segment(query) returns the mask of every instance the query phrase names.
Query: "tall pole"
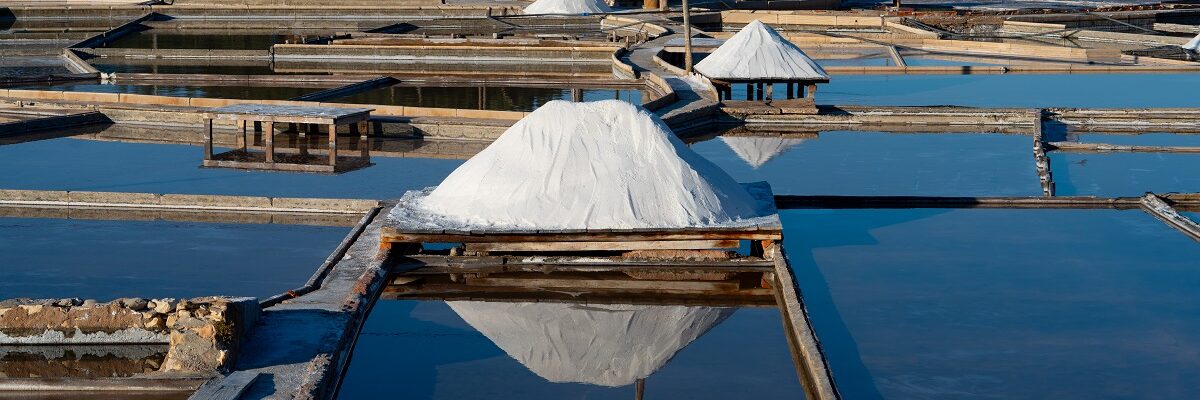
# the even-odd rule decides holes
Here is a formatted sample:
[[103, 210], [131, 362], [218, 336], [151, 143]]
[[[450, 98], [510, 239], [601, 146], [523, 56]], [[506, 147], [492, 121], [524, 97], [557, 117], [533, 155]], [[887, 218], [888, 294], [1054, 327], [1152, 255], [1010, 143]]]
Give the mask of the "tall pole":
[[692, 49], [691, 28], [690, 23], [690, 14], [688, 4], [688, 0], [682, 0], [683, 18], [685, 41], [685, 72], [690, 75], [692, 71], [693, 62]]

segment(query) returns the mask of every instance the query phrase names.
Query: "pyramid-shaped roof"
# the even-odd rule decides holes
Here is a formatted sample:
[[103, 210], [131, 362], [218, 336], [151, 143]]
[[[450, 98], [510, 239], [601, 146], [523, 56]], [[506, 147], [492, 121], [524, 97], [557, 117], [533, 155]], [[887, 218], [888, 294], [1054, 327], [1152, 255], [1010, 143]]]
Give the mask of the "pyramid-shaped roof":
[[1200, 51], [1200, 35], [1198, 35], [1182, 47], [1187, 50], [1196, 51]]
[[827, 81], [830, 77], [820, 66], [795, 45], [780, 35], [773, 29], [755, 19], [695, 66], [696, 70], [709, 78], [731, 80], [806, 80]]

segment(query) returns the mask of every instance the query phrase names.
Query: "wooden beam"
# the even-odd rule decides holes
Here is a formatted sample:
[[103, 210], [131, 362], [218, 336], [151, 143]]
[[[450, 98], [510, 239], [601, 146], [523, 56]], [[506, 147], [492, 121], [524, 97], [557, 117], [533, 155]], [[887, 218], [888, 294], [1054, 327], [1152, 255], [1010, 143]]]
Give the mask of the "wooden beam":
[[1153, 216], [1182, 232], [1198, 242], [1200, 242], [1200, 225], [1188, 218], [1178, 213], [1173, 207], [1166, 203], [1163, 199], [1152, 193], [1148, 193], [1141, 198], [1142, 209]]
[[582, 251], [619, 250], [681, 250], [704, 249], [737, 249], [741, 242], [737, 240], [676, 240], [674, 241], [606, 241], [584, 242], [504, 242], [482, 243], [467, 243], [465, 247], [467, 252], [500, 252], [515, 251], [519, 252], [538, 251]]
[[204, 147], [204, 152], [203, 154], [204, 160], [211, 160], [213, 155], [213, 143], [214, 139], [213, 130], [213, 120], [210, 118], [205, 118], [206, 134], [206, 139]]
[[605, 231], [560, 231], [516, 232], [511, 233], [499, 232], [492, 233], [486, 232], [400, 232], [394, 227], [383, 227], [381, 231], [381, 241], [409, 243], [481, 243], [504, 242], [589, 242], [618, 241], [629, 242], [652, 241], [707, 240], [773, 240], [782, 238], [782, 230], [777, 228], [718, 229], [706, 230], [695, 229], [663, 230], [656, 231], [644, 230], [621, 231], [617, 230]]
[[1157, 153], [1185, 153], [1200, 154], [1200, 146], [1152, 146], [1130, 145], [1121, 145], [1098, 143], [1054, 142], [1050, 142], [1046, 144], [1054, 151], [1093, 153], [1114, 152]]
[[275, 150], [274, 141], [274, 122], [266, 121], [263, 134], [264, 135], [265, 155], [265, 162], [269, 163], [273, 163]]
[[740, 286], [739, 282], [733, 281], [694, 281], [615, 279], [588, 279], [584, 278], [564, 279], [547, 278], [485, 277], [481, 278], [467, 277], [464, 282], [469, 285], [480, 286], [529, 287], [564, 289], [589, 289], [659, 291], [708, 291], [731, 292], [739, 290]]
[[816, 333], [813, 328], [798, 285], [795, 279], [789, 262], [783, 249], [782, 243], [776, 243], [770, 250], [775, 261], [775, 285], [779, 305], [790, 347], [799, 366], [797, 372], [806, 392], [806, 398], [810, 400], [840, 400], [841, 396]]
[[328, 139], [328, 164], [331, 166], [336, 166], [337, 156], [337, 125], [331, 124], [327, 126], [329, 130]]

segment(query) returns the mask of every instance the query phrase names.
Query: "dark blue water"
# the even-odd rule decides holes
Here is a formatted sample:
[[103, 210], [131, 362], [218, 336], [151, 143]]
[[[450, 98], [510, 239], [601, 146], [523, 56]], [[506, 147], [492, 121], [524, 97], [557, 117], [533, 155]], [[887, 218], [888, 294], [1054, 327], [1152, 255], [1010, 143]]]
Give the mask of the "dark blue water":
[[1106, 134], [1078, 133], [1074, 133], [1075, 141], [1086, 143], [1100, 143], [1122, 145], [1163, 146], [1193, 146], [1200, 147], [1200, 134], [1189, 134], [1155, 133], [1152, 132], [1134, 135]]
[[[719, 138], [691, 145], [692, 149], [713, 161], [739, 181], [770, 181], [776, 194], [908, 195], [1038, 195], [1040, 189], [1030, 150], [1030, 137], [1022, 135], [987, 134], [893, 134], [873, 132], [821, 132], [818, 138], [785, 140], [766, 138]], [[766, 160], [756, 168], [739, 154], [739, 150], [753, 160], [762, 160], [779, 149], [783, 152]]]
[[[425, 87], [391, 86], [363, 92], [340, 98], [328, 100], [329, 102], [367, 104], [397, 105], [419, 107], [478, 109], [509, 111], [531, 111], [552, 100], [572, 100], [571, 89], [528, 87]], [[613, 99], [622, 100], [639, 105], [643, 102], [641, 90], [631, 89], [584, 88], [581, 93], [583, 101], [593, 101]], [[484, 93], [481, 99], [481, 89]]]
[[1196, 345], [1200, 340], [1200, 271], [1196, 268], [1200, 245], [1140, 211], [1044, 210], [799, 210], [784, 212], [786, 246], [813, 321], [843, 395], [848, 399], [1038, 398], [1075, 399], [1120, 398], [1191, 398], [1200, 388]]
[[39, 84], [12, 86], [8, 89], [23, 89], [82, 92], [119, 93], [153, 95], [179, 97], [218, 98], [256, 100], [286, 100], [321, 90], [323, 88], [284, 87], [208, 86], [174, 85], [138, 85], [116, 84], [82, 83], [58, 83], [54, 84]]
[[0, 218], [0, 298], [56, 298], [73, 297], [106, 300], [122, 297], [170, 297], [181, 298], [216, 295], [268, 297], [301, 286], [349, 231], [344, 227], [199, 223], [159, 221], [122, 221]]
[[0, 146], [0, 167], [29, 173], [0, 175], [0, 187], [12, 189], [73, 190], [167, 193], [247, 195], [271, 196], [388, 199], [400, 197], [407, 190], [436, 185], [463, 161], [459, 160], [373, 157], [375, 166], [338, 175], [328, 175], [199, 168], [203, 150], [198, 146], [109, 142], [64, 138]]
[[[634, 385], [614, 387], [583, 383], [554, 383], [546, 380], [506, 353], [490, 338], [468, 324], [445, 303], [385, 300], [376, 305], [361, 334], [339, 396], [343, 399], [367, 399], [394, 394], [397, 387], [403, 389], [405, 399], [562, 399], [566, 398], [609, 399], [634, 398]], [[752, 308], [739, 310], [682, 349], [666, 364], [645, 379], [645, 399], [803, 398], [803, 394], [783, 333], [779, 314], [774, 308]], [[577, 329], [585, 334], [595, 327], [585, 325], [547, 328]], [[601, 339], [594, 343], [597, 349], [606, 348], [608, 340]], [[567, 351], [588, 349], [568, 347]], [[634, 341], [639, 338], [620, 338]]]
[[1193, 173], [1200, 162], [1200, 154], [1140, 153], [1068, 153], [1052, 152], [1049, 156], [1058, 195], [1138, 196], [1147, 192], [1200, 192], [1200, 174]]

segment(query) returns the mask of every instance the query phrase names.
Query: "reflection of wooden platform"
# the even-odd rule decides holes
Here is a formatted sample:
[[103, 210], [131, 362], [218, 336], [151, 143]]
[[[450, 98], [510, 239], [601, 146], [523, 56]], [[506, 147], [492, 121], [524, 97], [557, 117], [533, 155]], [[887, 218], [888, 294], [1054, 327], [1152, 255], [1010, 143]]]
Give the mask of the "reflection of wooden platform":
[[[370, 124], [365, 124], [372, 109], [364, 108], [347, 108], [274, 105], [246, 103], [214, 108], [204, 115], [207, 132], [204, 150], [203, 166], [246, 169], [333, 173], [341, 170], [361, 168], [363, 160], [354, 160], [337, 156], [337, 125], [351, 125], [351, 131], [360, 130], [360, 138], [366, 140], [369, 135]], [[324, 166], [318, 164], [319, 159], [306, 154], [276, 157], [274, 140], [276, 123], [280, 123], [327, 126], [328, 142]], [[232, 120], [241, 128], [240, 149], [213, 155], [214, 142], [213, 125], [214, 120]], [[248, 129], [252, 124], [257, 127], [263, 124], [264, 153], [250, 152], [247, 146]], [[337, 167], [340, 160], [350, 161], [354, 164], [346, 167]]]
[[373, 165], [368, 157], [354, 157], [338, 156], [336, 162], [332, 165], [328, 164], [326, 156], [311, 154], [281, 154], [277, 151], [272, 162], [267, 161], [266, 153], [239, 149], [235, 149], [227, 152], [215, 154], [203, 161], [202, 166], [217, 168], [229, 168], [253, 170], [265, 170], [322, 173], [340, 173], [364, 168]]
[[415, 210], [403, 210], [400, 214], [392, 213], [388, 226], [382, 227], [380, 249], [388, 250], [397, 244], [412, 246], [427, 243], [462, 243], [467, 254], [481, 254], [492, 252], [633, 251], [701, 250], [710, 249], [737, 249], [744, 240], [753, 242], [750, 247], [754, 252], [761, 252], [763, 243], [782, 239], [782, 227], [774, 206], [774, 197], [768, 184], [763, 181], [744, 185], [759, 204], [759, 218], [745, 223], [716, 226], [672, 229], [618, 229], [528, 230], [476, 229], [469, 227], [441, 227]]
[[769, 283], [774, 266], [770, 260], [754, 257], [704, 261], [692, 260], [646, 259], [618, 257], [549, 257], [533, 259], [525, 257], [455, 257], [440, 255], [415, 255], [397, 258], [392, 271], [404, 271], [393, 275], [383, 297], [394, 299], [469, 300], [611, 304], [695, 305], [716, 306], [774, 306], [776, 302], [774, 290]]

